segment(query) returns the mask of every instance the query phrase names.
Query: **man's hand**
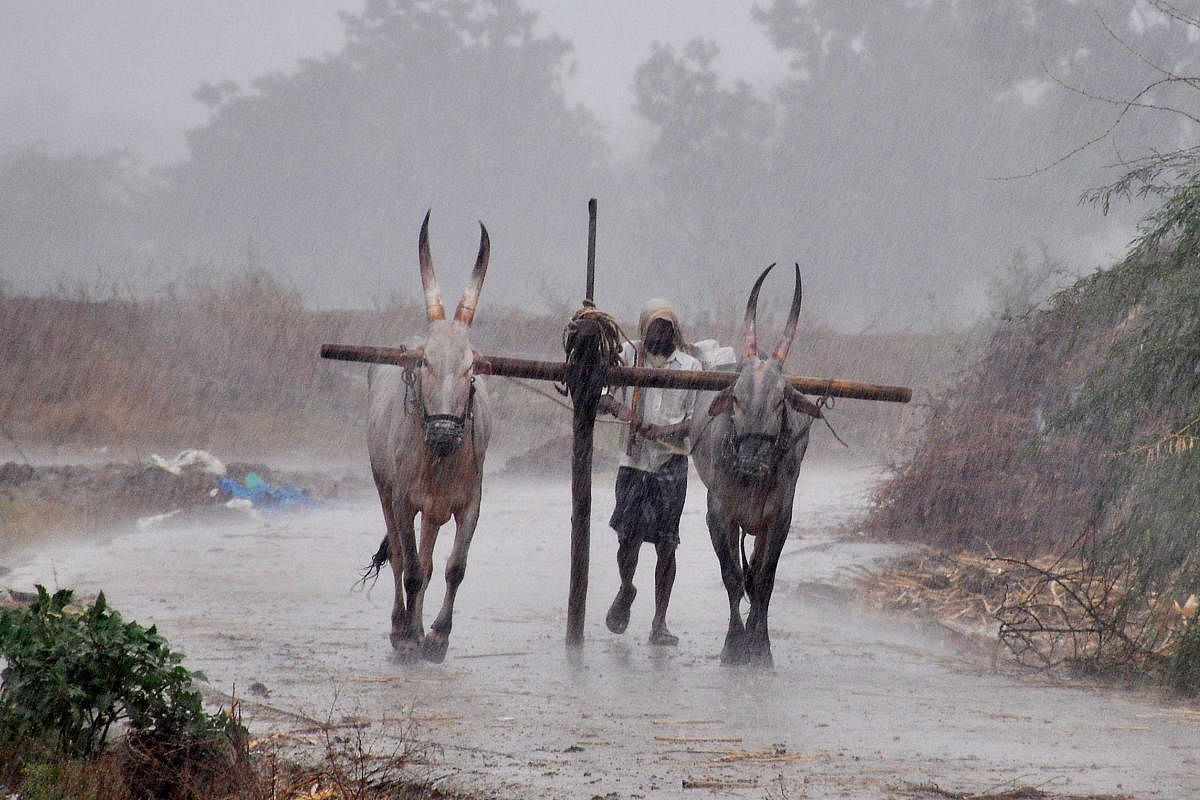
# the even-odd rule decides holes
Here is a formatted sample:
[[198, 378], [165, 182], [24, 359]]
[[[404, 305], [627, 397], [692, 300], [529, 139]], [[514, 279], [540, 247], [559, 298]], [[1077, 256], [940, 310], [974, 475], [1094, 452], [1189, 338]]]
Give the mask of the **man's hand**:
[[689, 427], [689, 423], [685, 421], [680, 423], [669, 425], [643, 424], [638, 426], [638, 434], [645, 438], [653, 440], [659, 440], [675, 436], [686, 431]]
[[661, 426], [654, 424], [643, 424], [638, 426], [638, 434], [643, 437], [648, 439], [655, 440], [662, 438], [665, 434], [664, 433], [665, 426]]
[[619, 420], [627, 423], [632, 420], [632, 413], [630, 408], [621, 403], [612, 395], [605, 394], [600, 397], [597, 407], [598, 412], [611, 414]]

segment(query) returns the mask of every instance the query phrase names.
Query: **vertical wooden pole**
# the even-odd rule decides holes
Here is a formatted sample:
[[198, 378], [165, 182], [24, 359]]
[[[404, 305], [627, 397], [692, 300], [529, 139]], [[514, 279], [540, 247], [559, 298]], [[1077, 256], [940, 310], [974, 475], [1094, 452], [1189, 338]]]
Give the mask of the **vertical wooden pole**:
[[597, 209], [597, 201], [594, 197], [588, 201], [589, 221], [587, 260], [587, 272], [585, 302], [589, 303], [594, 302], [595, 245], [596, 241]]
[[[572, 500], [570, 572], [566, 641], [567, 647], [579, 647], [583, 644], [590, 547], [591, 486], [594, 427], [598, 402], [606, 380], [606, 365], [601, 357], [602, 329], [594, 320], [582, 318], [575, 321], [574, 329], [566, 341], [565, 383], [573, 402]], [[586, 305], [593, 299], [596, 222], [596, 199], [591, 199], [588, 204], [589, 220]]]

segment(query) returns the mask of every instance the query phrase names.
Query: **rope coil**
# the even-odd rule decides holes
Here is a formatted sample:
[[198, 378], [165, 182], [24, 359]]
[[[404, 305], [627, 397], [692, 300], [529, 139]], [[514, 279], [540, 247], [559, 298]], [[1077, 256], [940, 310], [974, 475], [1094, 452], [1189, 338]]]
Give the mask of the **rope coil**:
[[585, 300], [582, 307], [576, 311], [563, 330], [562, 339], [564, 351], [570, 361], [575, 354], [574, 339], [581, 321], [588, 320], [597, 324], [601, 330], [601, 357], [608, 366], [618, 366], [622, 344], [629, 340], [615, 319], [609, 314], [597, 308], [591, 300]]
[[[583, 305], [571, 318], [563, 329], [562, 342], [569, 373], [572, 365], [577, 364], [580, 354], [575, 342], [582, 323], [586, 321], [598, 328], [600, 333], [599, 354], [602, 361], [607, 367], [619, 366], [622, 342], [629, 341], [620, 326], [611, 315], [595, 307], [592, 301], [584, 300]], [[555, 384], [556, 392], [565, 397], [569, 395], [568, 387]]]

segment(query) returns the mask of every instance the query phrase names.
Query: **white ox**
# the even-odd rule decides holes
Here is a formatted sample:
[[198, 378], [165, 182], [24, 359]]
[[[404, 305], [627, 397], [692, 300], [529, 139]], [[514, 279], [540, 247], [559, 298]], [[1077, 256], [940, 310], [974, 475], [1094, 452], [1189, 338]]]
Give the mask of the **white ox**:
[[[369, 372], [368, 447], [371, 466], [386, 522], [386, 535], [367, 574], [377, 574], [385, 561], [390, 562], [395, 587], [390, 639], [400, 661], [422, 658], [438, 663], [444, 659], [451, 630], [455, 595], [465, 573], [468, 550], [477, 524], [480, 508], [483, 464], [490, 433], [491, 415], [486, 387], [475, 371], [478, 356], [469, 339], [469, 330], [488, 263], [490, 244], [482, 222], [480, 246], [474, 268], [452, 321], [446, 319], [428, 247], [428, 212], [420, 230], [419, 257], [428, 324], [424, 341], [408, 352], [401, 366], [373, 366]], [[440, 527], [453, 516], [456, 522], [455, 540], [445, 570], [446, 590], [442, 606], [426, 636], [422, 616], [423, 598], [432, 576], [434, 546]], [[419, 545], [415, 533], [415, 516], [422, 514]]]

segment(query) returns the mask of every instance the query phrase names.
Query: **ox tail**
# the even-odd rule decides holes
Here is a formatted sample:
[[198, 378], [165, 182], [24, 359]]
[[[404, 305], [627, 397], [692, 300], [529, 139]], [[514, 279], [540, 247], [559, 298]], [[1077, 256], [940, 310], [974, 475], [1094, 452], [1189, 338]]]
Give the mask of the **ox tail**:
[[745, 548], [746, 533], [743, 528], [740, 532], [740, 541], [739, 541], [742, 566], [743, 584], [744, 595], [752, 602], [754, 597], [751, 590], [752, 584], [750, 578], [748, 561]]
[[361, 577], [357, 584], [364, 585], [369, 581], [373, 584], [378, 577], [383, 565], [387, 564], [389, 560], [390, 551], [386, 534], [376, 552], [371, 558], [370, 564], [363, 569]]

